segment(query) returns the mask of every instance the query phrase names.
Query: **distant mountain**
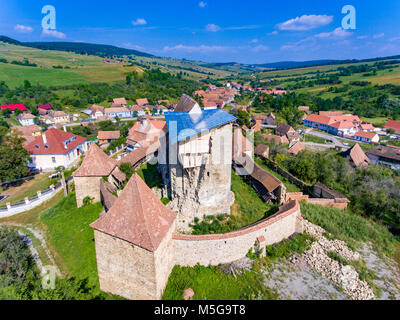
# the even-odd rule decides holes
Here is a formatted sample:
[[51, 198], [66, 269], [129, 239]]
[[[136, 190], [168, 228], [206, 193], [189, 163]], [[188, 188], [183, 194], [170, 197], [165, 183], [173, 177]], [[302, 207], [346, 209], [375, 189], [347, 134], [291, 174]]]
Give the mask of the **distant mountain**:
[[259, 64], [254, 64], [253, 66], [265, 68], [280, 69], [288, 69], [301, 68], [315, 66], [331, 65], [340, 64], [363, 63], [379, 61], [383, 60], [398, 59], [400, 58], [400, 54], [395, 56], [381, 57], [365, 59], [360, 60], [356, 59], [340, 60], [321, 60], [301, 61], [303, 62], [295, 61], [287, 61], [271, 63]]
[[0, 36], [0, 41], [5, 42], [11, 44], [18, 45], [35, 48], [43, 50], [52, 50], [72, 52], [80, 54], [86, 54], [99, 56], [104, 57], [115, 56], [119, 57], [128, 55], [132, 55], [146, 57], [154, 57], [153, 55], [135, 50], [123, 48], [116, 47], [111, 45], [95, 44], [76, 42], [21, 42], [10, 38], [5, 36]]
[[335, 60], [314, 60], [310, 61], [285, 61], [272, 63], [258, 64], [254, 66], [266, 68], [281, 69], [287, 69], [305, 67], [323, 65], [330, 64], [334, 64], [341, 61]]
[[3, 42], [16, 45], [22, 45], [22, 43], [14, 39], [10, 38], [9, 37], [0, 35], [0, 41]]

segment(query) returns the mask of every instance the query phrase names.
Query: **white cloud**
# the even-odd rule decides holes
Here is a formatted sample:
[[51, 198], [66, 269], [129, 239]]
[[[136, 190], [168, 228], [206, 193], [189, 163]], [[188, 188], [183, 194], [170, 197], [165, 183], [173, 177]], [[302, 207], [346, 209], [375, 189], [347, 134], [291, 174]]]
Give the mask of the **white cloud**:
[[60, 39], [64, 39], [66, 38], [66, 34], [63, 33], [58, 31], [54, 30], [43, 29], [41, 36], [42, 37], [51, 37]]
[[378, 33], [380, 34], [376, 34], [372, 37], [375, 39], [378, 39], [383, 37], [386, 35], [383, 33]]
[[201, 1], [198, 3], [199, 7], [204, 8], [207, 6], [207, 3], [203, 1]]
[[204, 53], [217, 52], [221, 52], [228, 51], [232, 49], [231, 47], [221, 46], [211, 46], [205, 45], [193, 46], [189, 46], [181, 44], [170, 47], [171, 46], [165, 46], [163, 49], [164, 52], [176, 51], [189, 52], [187, 53], [197, 52]]
[[148, 24], [147, 23], [147, 21], [145, 19], [141, 18], [137, 18], [134, 22], [133, 20], [132, 23], [134, 26], [139, 26]]
[[333, 16], [323, 15], [302, 15], [304, 16], [294, 18], [287, 21], [279, 24], [276, 26], [279, 30], [300, 31], [310, 30], [313, 29], [330, 24], [333, 20]]
[[258, 43], [259, 40], [258, 39], [254, 39], [249, 42], [251, 43]]
[[257, 46], [252, 48], [251, 50], [255, 52], [259, 52], [268, 51], [271, 49], [267, 46], [263, 45], [259, 45]]
[[340, 27], [337, 28], [331, 32], [322, 33], [315, 35], [316, 38], [323, 39], [341, 39], [346, 38], [352, 35], [353, 33], [347, 31]]
[[359, 36], [356, 38], [362, 40], [362, 39], [366, 39], [369, 37], [366, 35], [363, 35]]
[[15, 31], [21, 33], [31, 33], [33, 32], [33, 28], [29, 26], [26, 26], [17, 24], [14, 28]]
[[221, 27], [217, 26], [219, 25], [213, 24], [208, 24], [206, 27], [206, 31], [211, 32], [217, 32], [221, 30]]
[[395, 37], [390, 39], [391, 42], [398, 41], [400, 40], [400, 35], [399, 37]]
[[278, 35], [278, 31], [274, 30], [276, 31], [270, 32], [272, 33], [267, 33], [267, 35]]

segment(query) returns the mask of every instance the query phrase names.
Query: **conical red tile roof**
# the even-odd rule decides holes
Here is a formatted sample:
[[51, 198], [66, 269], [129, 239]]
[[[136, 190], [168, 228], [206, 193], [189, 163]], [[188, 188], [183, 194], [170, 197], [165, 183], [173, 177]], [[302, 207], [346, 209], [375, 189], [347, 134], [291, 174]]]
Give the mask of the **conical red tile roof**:
[[134, 174], [113, 206], [106, 214], [91, 224], [91, 227], [97, 230], [124, 240], [141, 247], [150, 251], [155, 251], [158, 247], [170, 228], [176, 217], [176, 213], [165, 207], [153, 192], [137, 174]]
[[113, 171], [117, 164], [117, 160], [111, 158], [106, 154], [94, 143], [92, 143], [89, 148], [89, 150], [84, 159], [81, 166], [73, 173], [73, 177], [83, 177], [98, 176], [100, 177], [107, 176]]

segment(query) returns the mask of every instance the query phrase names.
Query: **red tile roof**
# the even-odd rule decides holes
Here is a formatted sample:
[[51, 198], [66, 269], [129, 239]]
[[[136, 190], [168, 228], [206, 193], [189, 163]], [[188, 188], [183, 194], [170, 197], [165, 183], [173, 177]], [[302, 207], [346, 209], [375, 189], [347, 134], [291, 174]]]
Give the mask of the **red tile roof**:
[[7, 109], [7, 108], [11, 110], [11, 111], [15, 111], [15, 109], [20, 109], [22, 111], [27, 111], [27, 108], [23, 105], [25, 104], [12, 104], [8, 105], [1, 105], [0, 108], [3, 109]]
[[354, 164], [358, 167], [359, 166], [364, 166], [368, 165], [370, 161], [362, 149], [359, 145], [360, 144], [355, 144], [351, 149], [349, 153], [349, 155]]
[[306, 149], [305, 148], [304, 144], [299, 141], [300, 142], [295, 143], [293, 146], [288, 149], [288, 151], [290, 154], [297, 155], [302, 151]]
[[[48, 130], [39, 137], [38, 137], [26, 146], [24, 147], [33, 155], [47, 155], [66, 154], [88, 139], [57, 129], [53, 128]], [[43, 138], [45, 136], [47, 141], [45, 144]]]
[[390, 120], [385, 124], [384, 128], [388, 129], [392, 129], [396, 131], [400, 131], [400, 121]]
[[81, 165], [71, 176], [78, 177], [102, 177], [107, 176], [113, 171], [117, 164], [117, 160], [111, 158], [107, 155], [94, 143], [92, 143], [89, 148], [89, 150], [84, 159]]
[[152, 252], [156, 251], [162, 241], [176, 218], [176, 213], [164, 206], [154, 193], [137, 174], [134, 174], [110, 210], [104, 215], [90, 225], [94, 229], [129, 242]]
[[120, 138], [120, 131], [99, 131], [98, 134], [98, 139], [101, 140], [115, 140]]
[[377, 134], [373, 132], [358, 131], [355, 135], [356, 136], [369, 139], [373, 139]]
[[12, 128], [12, 131], [17, 132], [18, 132], [23, 136], [33, 136], [34, 133], [37, 133], [41, 131], [41, 127], [37, 125], [29, 125], [31, 126], [20, 127], [16, 127]]
[[51, 110], [52, 108], [50, 104], [45, 104], [47, 105], [38, 105], [37, 108], [40, 109], [47, 110]]
[[364, 130], [373, 130], [376, 128], [372, 125], [374, 124], [368, 123], [364, 123], [360, 125], [361, 129]]
[[144, 106], [149, 105], [148, 99], [146, 98], [142, 98], [144, 99], [138, 99], [136, 100], [136, 104], [139, 106]]

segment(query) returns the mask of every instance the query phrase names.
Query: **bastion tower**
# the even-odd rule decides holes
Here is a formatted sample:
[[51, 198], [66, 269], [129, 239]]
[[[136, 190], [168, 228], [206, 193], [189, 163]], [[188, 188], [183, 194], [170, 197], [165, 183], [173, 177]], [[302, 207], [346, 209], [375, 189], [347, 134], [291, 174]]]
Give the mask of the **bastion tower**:
[[196, 217], [200, 220], [209, 215], [230, 214], [230, 207], [234, 200], [231, 191], [232, 141], [232, 123], [237, 119], [230, 114], [220, 109], [214, 109], [202, 110], [196, 101], [184, 94], [174, 112], [169, 112], [165, 114], [168, 130], [168, 134], [160, 139], [161, 146], [159, 154], [159, 161], [164, 181], [168, 188], [172, 201], [169, 207], [178, 212], [177, 223], [177, 229], [185, 232]]

